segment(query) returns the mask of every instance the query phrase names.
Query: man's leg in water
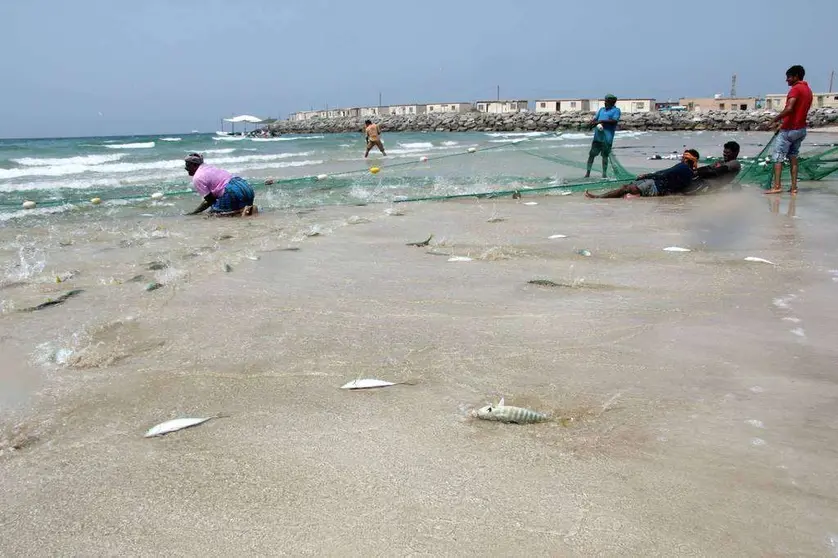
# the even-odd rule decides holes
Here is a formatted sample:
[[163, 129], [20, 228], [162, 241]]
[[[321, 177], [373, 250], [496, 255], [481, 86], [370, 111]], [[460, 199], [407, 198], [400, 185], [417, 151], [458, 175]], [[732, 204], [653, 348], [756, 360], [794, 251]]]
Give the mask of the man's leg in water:
[[368, 158], [369, 153], [373, 145], [371, 142], [367, 142], [367, 144], [366, 149], [364, 154], [364, 158]]
[[383, 144], [381, 140], [377, 140], [376, 143], [376, 145], [382, 154], [382, 155], [386, 156], [386, 153]]
[[594, 141], [591, 146], [587, 163], [587, 168], [586, 173], [584, 177], [589, 179], [593, 163], [597, 155], [601, 154], [602, 148], [600, 142]]
[[641, 195], [640, 189], [635, 184], [628, 184], [616, 189], [599, 195], [593, 194], [586, 190], [584, 195], [588, 198], [621, 198], [628, 194]]
[[610, 156], [610, 152], [611, 148], [608, 145], [607, 149], [603, 149], [601, 154], [602, 158], [602, 177], [606, 179], [607, 175], [608, 161]]

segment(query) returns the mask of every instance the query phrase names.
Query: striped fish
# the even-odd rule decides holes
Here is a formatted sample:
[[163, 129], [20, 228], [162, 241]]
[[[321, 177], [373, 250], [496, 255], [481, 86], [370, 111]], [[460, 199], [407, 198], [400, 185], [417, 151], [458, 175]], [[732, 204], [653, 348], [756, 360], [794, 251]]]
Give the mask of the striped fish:
[[472, 415], [478, 419], [496, 421], [507, 423], [520, 424], [530, 424], [542, 422], [550, 420], [547, 415], [525, 408], [504, 405], [504, 399], [502, 398], [497, 405], [489, 405], [473, 411]]

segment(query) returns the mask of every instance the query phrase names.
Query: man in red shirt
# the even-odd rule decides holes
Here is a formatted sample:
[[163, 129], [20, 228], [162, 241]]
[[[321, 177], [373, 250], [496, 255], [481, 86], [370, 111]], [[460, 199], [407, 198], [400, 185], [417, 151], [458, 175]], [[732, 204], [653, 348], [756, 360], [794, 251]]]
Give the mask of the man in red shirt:
[[812, 92], [807, 82], [803, 81], [805, 74], [804, 68], [798, 64], [789, 68], [786, 73], [786, 81], [791, 88], [788, 94], [785, 108], [774, 118], [773, 123], [782, 122], [773, 153], [774, 171], [773, 187], [765, 194], [776, 194], [782, 192], [781, 177], [784, 161], [789, 160], [790, 164], [791, 182], [790, 193], [794, 196], [797, 192], [798, 164], [799, 150], [803, 140], [806, 136], [807, 115], [812, 103]]

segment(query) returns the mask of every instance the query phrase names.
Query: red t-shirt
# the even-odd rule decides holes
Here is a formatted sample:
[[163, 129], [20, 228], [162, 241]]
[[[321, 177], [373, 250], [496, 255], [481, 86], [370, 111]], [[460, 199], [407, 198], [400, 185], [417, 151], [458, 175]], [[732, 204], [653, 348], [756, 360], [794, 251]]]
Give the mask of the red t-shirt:
[[785, 117], [781, 129], [786, 130], [794, 130], [806, 128], [807, 124], [807, 115], [812, 103], [813, 95], [808, 83], [804, 81], [800, 81], [792, 86], [787, 97], [787, 104], [790, 99], [795, 98], [796, 100], [792, 113]]

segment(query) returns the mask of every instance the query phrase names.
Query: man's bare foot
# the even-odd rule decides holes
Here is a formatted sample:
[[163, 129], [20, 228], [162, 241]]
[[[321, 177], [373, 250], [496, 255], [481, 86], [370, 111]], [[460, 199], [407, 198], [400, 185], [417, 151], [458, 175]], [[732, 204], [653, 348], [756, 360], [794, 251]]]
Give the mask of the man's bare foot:
[[585, 190], [584, 194], [586, 198], [596, 199], [599, 196], [590, 193], [588, 190]]
[[630, 199], [635, 198], [642, 197], [642, 196], [634, 194], [628, 193], [624, 196], [624, 199]]
[[766, 191], [763, 193], [767, 195], [772, 194], [780, 194], [782, 193], [782, 189], [778, 188], [773, 188], [771, 189]]
[[241, 215], [243, 217], [252, 216], [258, 214], [258, 210], [257, 206], [253, 205], [251, 206], [247, 206], [242, 210]]
[[790, 188], [789, 191], [789, 193], [793, 196], [797, 195], [798, 191], [798, 189], [796, 188]]

